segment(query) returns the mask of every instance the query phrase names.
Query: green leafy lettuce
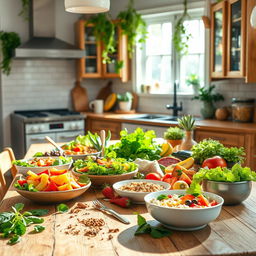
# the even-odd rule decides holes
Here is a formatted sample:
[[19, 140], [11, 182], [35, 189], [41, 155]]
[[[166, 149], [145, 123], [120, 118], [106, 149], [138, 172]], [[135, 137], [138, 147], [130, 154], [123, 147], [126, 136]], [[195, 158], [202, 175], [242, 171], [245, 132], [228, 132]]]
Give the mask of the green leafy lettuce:
[[113, 145], [112, 145], [106, 149], [106, 155], [109, 156], [109, 154], [114, 155], [119, 158], [124, 158], [128, 160], [135, 160], [136, 158], [140, 158], [150, 160], [156, 160], [160, 158], [161, 146], [153, 140], [156, 138], [155, 132], [152, 130], [144, 132], [141, 128], [137, 128], [133, 133], [128, 134], [128, 131], [125, 129], [120, 132], [120, 141]]
[[226, 161], [236, 163], [241, 163], [244, 161], [245, 151], [244, 153], [244, 148], [240, 148], [234, 147], [228, 148], [226, 147], [218, 141], [210, 139], [205, 139], [192, 147], [192, 156], [198, 164], [202, 164], [205, 159], [215, 156], [219, 156], [225, 159]]
[[221, 182], [230, 182], [251, 181], [256, 181], [256, 172], [254, 172], [248, 167], [243, 167], [239, 164], [235, 164], [231, 169], [229, 169], [225, 167], [223, 168], [219, 167], [211, 169], [201, 168], [193, 177], [192, 184], [191, 182], [190, 188], [187, 189], [187, 194], [194, 194], [196, 193], [201, 194], [201, 188], [200, 183], [204, 180], [216, 181]]

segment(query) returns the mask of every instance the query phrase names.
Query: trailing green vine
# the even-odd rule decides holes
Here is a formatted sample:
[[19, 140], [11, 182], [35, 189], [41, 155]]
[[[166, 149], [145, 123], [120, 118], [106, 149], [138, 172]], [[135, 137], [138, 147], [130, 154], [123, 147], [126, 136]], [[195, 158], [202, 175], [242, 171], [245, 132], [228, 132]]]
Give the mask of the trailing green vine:
[[185, 19], [188, 17], [187, 4], [187, 0], [184, 0], [184, 11], [182, 15], [178, 20], [175, 26], [175, 29], [173, 37], [173, 43], [175, 48], [177, 52], [180, 56], [185, 55], [188, 53], [188, 40], [190, 39], [191, 35], [187, 30], [184, 24]]
[[106, 14], [100, 14], [93, 16], [89, 19], [85, 25], [92, 24], [93, 26], [93, 32], [95, 36], [97, 41], [101, 41], [103, 43], [104, 47], [103, 51], [102, 52], [103, 63], [111, 63], [112, 61], [111, 57], [108, 55], [110, 55], [116, 52], [115, 28], [114, 24], [109, 17], [108, 18]]
[[18, 15], [22, 17], [23, 17], [24, 20], [27, 21], [29, 20], [29, 6], [30, 0], [21, 0], [22, 6], [22, 8]]
[[127, 35], [128, 41], [128, 49], [130, 58], [131, 58], [137, 41], [140, 43], [144, 43], [146, 41], [147, 33], [146, 24], [142, 17], [136, 10], [134, 7], [134, 0], [129, 0], [129, 2], [127, 10], [120, 12], [117, 17], [120, 21], [119, 26], [120, 24], [123, 34]]
[[2, 54], [2, 59], [0, 68], [1, 68], [4, 74], [9, 75], [11, 70], [11, 61], [13, 56], [13, 52], [15, 48], [17, 48], [20, 44], [21, 43], [20, 38], [18, 34], [14, 32], [8, 32], [0, 31], [0, 38]]

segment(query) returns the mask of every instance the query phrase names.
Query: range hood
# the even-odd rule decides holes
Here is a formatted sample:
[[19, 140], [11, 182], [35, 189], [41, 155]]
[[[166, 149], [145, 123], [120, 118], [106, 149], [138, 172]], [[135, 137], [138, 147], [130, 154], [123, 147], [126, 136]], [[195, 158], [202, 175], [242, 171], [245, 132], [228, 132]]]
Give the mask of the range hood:
[[29, 41], [23, 44], [15, 50], [15, 58], [50, 58], [73, 59], [80, 58], [84, 56], [84, 51], [66, 42], [56, 38], [55, 27], [55, 0], [31, 0], [29, 10], [29, 33], [30, 37]]

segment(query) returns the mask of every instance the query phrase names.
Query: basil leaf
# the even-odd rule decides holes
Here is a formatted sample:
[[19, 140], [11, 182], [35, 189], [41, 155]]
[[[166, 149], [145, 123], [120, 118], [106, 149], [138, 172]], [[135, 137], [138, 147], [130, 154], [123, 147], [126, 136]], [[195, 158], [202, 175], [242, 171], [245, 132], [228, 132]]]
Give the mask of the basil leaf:
[[160, 238], [171, 235], [173, 233], [169, 230], [164, 228], [156, 227], [151, 227], [151, 230], [150, 235], [154, 238]]
[[65, 204], [61, 203], [63, 204], [59, 204], [57, 207], [57, 212], [62, 213], [64, 213], [68, 211], [69, 209], [69, 207]]
[[42, 218], [40, 218], [36, 216], [29, 216], [25, 218], [28, 219], [26, 220], [33, 222], [31, 223], [39, 224], [44, 222], [44, 219]]
[[20, 242], [21, 238], [19, 235], [13, 235], [12, 237], [8, 242], [8, 244], [13, 245], [19, 242]]
[[148, 224], [146, 223], [142, 225], [138, 227], [139, 228], [135, 231], [135, 235], [144, 234], [150, 233], [151, 231], [151, 226]]
[[15, 214], [12, 212], [4, 212], [0, 213], [0, 225], [3, 223], [10, 221], [14, 216]]
[[168, 196], [163, 194], [162, 194], [158, 196], [157, 199], [157, 200], [161, 200], [168, 199]]
[[15, 234], [22, 236], [24, 233], [25, 235], [26, 230], [26, 226], [25, 225], [22, 221], [18, 221], [15, 225], [13, 231]]
[[146, 224], [146, 219], [139, 214], [137, 214], [137, 224], [140, 226]]
[[18, 203], [14, 205], [14, 208], [19, 212], [24, 208], [24, 204], [22, 203]]
[[49, 210], [47, 209], [36, 209], [32, 210], [27, 211], [32, 214], [34, 216], [41, 216], [45, 215], [49, 213]]
[[45, 231], [45, 227], [40, 225], [35, 225], [34, 227], [34, 231], [35, 233], [39, 233], [43, 231], [44, 229]]

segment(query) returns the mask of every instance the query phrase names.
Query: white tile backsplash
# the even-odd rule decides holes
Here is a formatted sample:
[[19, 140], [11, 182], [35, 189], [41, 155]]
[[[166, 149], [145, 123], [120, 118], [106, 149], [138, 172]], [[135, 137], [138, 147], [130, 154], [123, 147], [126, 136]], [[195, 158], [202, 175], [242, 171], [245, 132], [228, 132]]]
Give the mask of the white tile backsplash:
[[10, 114], [15, 110], [47, 109], [50, 108], [71, 108], [71, 101], [70, 92], [74, 85], [75, 77], [75, 62], [70, 60], [14, 60], [12, 64], [12, 71], [10, 76], [2, 76], [3, 109], [4, 139], [3, 146], [7, 146], [11, 145], [10, 136]]

